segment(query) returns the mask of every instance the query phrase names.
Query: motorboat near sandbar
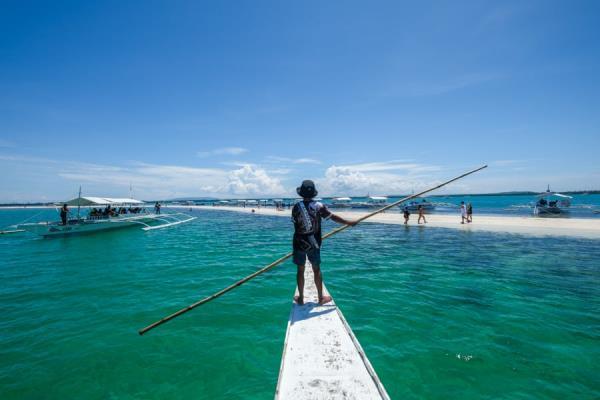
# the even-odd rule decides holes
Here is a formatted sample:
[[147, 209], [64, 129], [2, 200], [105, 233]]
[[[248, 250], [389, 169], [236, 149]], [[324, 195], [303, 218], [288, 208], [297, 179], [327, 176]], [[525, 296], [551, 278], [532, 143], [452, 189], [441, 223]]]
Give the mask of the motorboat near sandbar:
[[330, 207], [335, 208], [351, 208], [352, 206], [352, 199], [349, 197], [336, 197], [331, 200], [331, 202]]
[[388, 198], [384, 196], [367, 196], [367, 201], [365, 202], [360, 202], [354, 203], [352, 204], [352, 208], [379, 208], [383, 207], [387, 204]]
[[419, 206], [425, 211], [433, 211], [435, 208], [434, 204], [430, 202], [425, 199], [415, 199], [415, 201], [411, 201], [408, 203], [404, 205], [400, 205], [399, 207], [404, 209], [405, 208], [406, 208], [410, 211], [414, 211], [414, 212], [418, 211], [419, 207]]
[[548, 187], [547, 191], [538, 195], [537, 198], [533, 213], [537, 216], [542, 215], [559, 215], [569, 212], [568, 208], [570, 207], [572, 197], [570, 196], [551, 191], [549, 187]]
[[[69, 236], [81, 234], [86, 234], [129, 227], [139, 226], [145, 231], [169, 227], [191, 221], [197, 218], [184, 213], [152, 213], [147, 210], [144, 202], [130, 198], [81, 197], [62, 203], [72, 207], [77, 207], [77, 214], [75, 218], [67, 218], [65, 225], [62, 221], [51, 221], [35, 223], [25, 223], [16, 225], [16, 228], [45, 237], [52, 237]], [[81, 216], [82, 208], [86, 208], [87, 216]]]

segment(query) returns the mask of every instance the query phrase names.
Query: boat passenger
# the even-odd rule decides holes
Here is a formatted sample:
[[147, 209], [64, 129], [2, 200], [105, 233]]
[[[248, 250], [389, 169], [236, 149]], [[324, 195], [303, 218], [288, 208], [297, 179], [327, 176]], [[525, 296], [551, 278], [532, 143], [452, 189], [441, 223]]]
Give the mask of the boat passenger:
[[156, 202], [154, 207], [155, 213], [155, 214], [159, 214], [161, 213], [160, 208], [161, 210], [161, 204], [158, 202]]
[[359, 222], [347, 220], [330, 212], [326, 206], [319, 202], [312, 200], [318, 193], [313, 181], [309, 180], [305, 180], [297, 189], [297, 193], [304, 199], [295, 204], [292, 209], [292, 221], [294, 225], [293, 248], [293, 260], [297, 267], [297, 282], [299, 295], [295, 297], [295, 301], [300, 305], [304, 304], [304, 275], [306, 260], [308, 258], [312, 265], [315, 283], [318, 294], [318, 304], [325, 304], [331, 301], [332, 297], [323, 295], [323, 281], [320, 269], [320, 250], [322, 241], [321, 230], [321, 222], [322, 218], [331, 219], [336, 222], [353, 226]]
[[69, 210], [67, 204], [63, 204], [63, 205], [60, 212], [60, 216], [62, 224], [63, 225], [67, 225], [67, 216], [69, 212]]

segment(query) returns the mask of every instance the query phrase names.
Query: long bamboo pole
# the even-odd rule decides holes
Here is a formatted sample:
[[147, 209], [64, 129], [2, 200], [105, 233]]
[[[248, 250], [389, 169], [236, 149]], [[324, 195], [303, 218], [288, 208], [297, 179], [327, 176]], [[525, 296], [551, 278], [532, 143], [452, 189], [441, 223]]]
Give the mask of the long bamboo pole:
[[[229, 286], [180, 310], [161, 319], [139, 330], [139, 334], [142, 335], [151, 330], [197, 307], [209, 302], [238, 287], [256, 277], [264, 273], [281, 264], [288, 259], [294, 254], [290, 252], [268, 265], [262, 268]], [[408, 196], [357, 219], [357, 224], [373, 216], [398, 205], [411, 199], [421, 196], [481, 170], [488, 166], [484, 165], [440, 184], [436, 186], [415, 194]], [[343, 225], [329, 232], [322, 239], [328, 238], [350, 227], [352, 225]]]

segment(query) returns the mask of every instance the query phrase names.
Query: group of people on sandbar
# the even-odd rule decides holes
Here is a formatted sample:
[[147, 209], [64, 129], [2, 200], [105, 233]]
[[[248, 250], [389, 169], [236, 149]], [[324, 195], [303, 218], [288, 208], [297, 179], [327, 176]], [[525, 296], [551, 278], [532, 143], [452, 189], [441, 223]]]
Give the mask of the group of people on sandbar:
[[[422, 220], [424, 224], [427, 223], [425, 216], [425, 210], [423, 206], [422, 205], [418, 205], [417, 209], [418, 215], [418, 224], [422, 224], [421, 223]], [[410, 217], [410, 211], [407, 205], [403, 209], [404, 224], [407, 225]]]
[[[461, 224], [464, 224], [465, 222], [470, 223], [472, 222], [472, 215], [473, 211], [472, 204], [468, 203], [465, 205], [464, 201], [461, 201], [460, 209], [461, 213]], [[417, 209], [418, 215], [418, 224], [426, 224], [427, 222], [425, 215], [425, 209], [422, 205], [418, 205]], [[408, 206], [404, 206], [403, 211], [404, 225], [407, 225], [411, 214]]]
[[460, 206], [461, 214], [461, 224], [464, 224], [465, 222], [470, 223], [472, 222], [472, 205], [473, 204], [469, 203], [465, 205], [464, 201], [461, 201], [461, 208]]

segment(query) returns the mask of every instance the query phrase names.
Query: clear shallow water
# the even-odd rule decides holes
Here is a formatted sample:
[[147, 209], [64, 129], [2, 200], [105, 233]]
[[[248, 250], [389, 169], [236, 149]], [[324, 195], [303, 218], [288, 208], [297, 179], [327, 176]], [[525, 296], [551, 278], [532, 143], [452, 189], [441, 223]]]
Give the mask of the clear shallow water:
[[[227, 285], [288, 251], [291, 233], [288, 219], [200, 210], [197, 221], [173, 229], [145, 232], [135, 229], [64, 239], [38, 239], [28, 235], [0, 236], [0, 301], [3, 317], [0, 321], [0, 399], [74, 398], [103, 399], [198, 399], [269, 399], [273, 396], [294, 285], [294, 267], [290, 262], [216, 300], [139, 338], [136, 330], [169, 313]], [[543, 238], [390, 225], [363, 225], [327, 241], [323, 254], [325, 281], [354, 330], [392, 398], [468, 399], [491, 398], [599, 398], [600, 384], [594, 369], [600, 356], [600, 241], [560, 238]], [[9, 225], [39, 211], [31, 210], [4, 210], [0, 212], [0, 226]]]

